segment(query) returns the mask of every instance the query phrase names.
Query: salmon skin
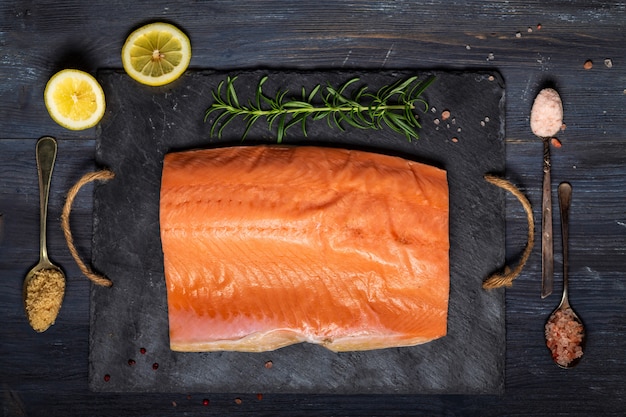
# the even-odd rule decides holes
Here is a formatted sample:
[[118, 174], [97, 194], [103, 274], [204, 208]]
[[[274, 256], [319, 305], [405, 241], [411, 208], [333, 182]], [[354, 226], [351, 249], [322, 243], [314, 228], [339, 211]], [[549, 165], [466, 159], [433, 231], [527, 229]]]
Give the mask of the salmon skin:
[[393, 156], [353, 150], [302, 146], [237, 146], [166, 154], [164, 159], [160, 199], [160, 225], [167, 293], [170, 345], [173, 351], [269, 351], [300, 342], [318, 343], [333, 351], [354, 351], [418, 345], [446, 335], [449, 287], [449, 201], [446, 171]]

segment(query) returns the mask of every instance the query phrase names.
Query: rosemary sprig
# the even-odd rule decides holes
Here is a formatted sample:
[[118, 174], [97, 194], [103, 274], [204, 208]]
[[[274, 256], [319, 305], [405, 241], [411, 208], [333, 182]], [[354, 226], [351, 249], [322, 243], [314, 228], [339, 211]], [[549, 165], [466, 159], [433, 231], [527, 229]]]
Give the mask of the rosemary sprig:
[[374, 93], [369, 93], [366, 86], [356, 88], [359, 77], [352, 78], [337, 88], [329, 84], [324, 87], [318, 84], [309, 92], [303, 87], [299, 99], [287, 98], [288, 90], [280, 90], [272, 97], [265, 94], [262, 89], [269, 77], [265, 76], [259, 81], [254, 99], [241, 104], [234, 85], [237, 77], [229, 77], [218, 84], [217, 90], [212, 92], [214, 102], [205, 113], [205, 123], [213, 112], [219, 113], [212, 123], [210, 135], [221, 137], [225, 128], [238, 117], [243, 118], [246, 124], [242, 139], [246, 137], [252, 127], [261, 119], [265, 119], [271, 131], [276, 124], [277, 132], [277, 142], [281, 143], [290, 128], [299, 124], [305, 137], [307, 136], [307, 121], [325, 119], [331, 128], [335, 126], [342, 130], [344, 124], [355, 128], [379, 130], [386, 126], [410, 140], [420, 138], [417, 131], [421, 126], [415, 111], [418, 106], [423, 106], [425, 112], [428, 108], [428, 104], [421, 96], [425, 89], [435, 81], [434, 75], [420, 82], [417, 75], [383, 87]]

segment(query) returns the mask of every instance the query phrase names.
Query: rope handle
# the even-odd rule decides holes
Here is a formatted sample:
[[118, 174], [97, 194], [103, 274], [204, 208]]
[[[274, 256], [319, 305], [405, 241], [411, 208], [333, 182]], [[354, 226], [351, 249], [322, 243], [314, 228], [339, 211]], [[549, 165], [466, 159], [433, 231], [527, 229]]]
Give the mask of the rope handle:
[[101, 286], [109, 287], [113, 286], [113, 282], [105, 276], [93, 272], [81, 259], [75, 246], [70, 227], [70, 215], [74, 199], [82, 187], [87, 184], [96, 180], [107, 181], [115, 177], [114, 172], [107, 170], [92, 172], [84, 175], [69, 191], [63, 209], [61, 219], [62, 227], [67, 244], [71, 254], [82, 273], [90, 279], [94, 283]]
[[525, 248], [518, 264], [514, 269], [505, 266], [503, 274], [495, 273], [486, 279], [482, 285], [484, 289], [493, 289], [503, 287], [511, 287], [514, 279], [521, 273], [531, 254], [534, 243], [534, 221], [531, 204], [522, 192], [509, 181], [490, 175], [485, 175], [485, 180], [492, 184], [497, 186], [513, 194], [518, 199], [525, 211], [527, 216], [528, 229], [527, 242]]

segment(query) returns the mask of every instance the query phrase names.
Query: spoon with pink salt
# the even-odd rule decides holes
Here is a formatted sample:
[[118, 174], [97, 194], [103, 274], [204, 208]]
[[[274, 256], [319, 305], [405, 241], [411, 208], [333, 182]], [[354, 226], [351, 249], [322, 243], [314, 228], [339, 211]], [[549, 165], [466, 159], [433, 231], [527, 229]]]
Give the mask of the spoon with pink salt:
[[557, 91], [551, 88], [546, 88], [541, 90], [535, 99], [530, 113], [530, 124], [532, 132], [543, 140], [543, 174], [542, 209], [542, 288], [541, 297], [545, 298], [551, 294], [553, 289], [553, 277], [554, 273], [553, 262], [554, 251], [553, 247], [551, 181], [550, 140], [561, 128], [563, 121], [563, 111], [561, 99]]
[[558, 186], [558, 191], [561, 219], [563, 254], [563, 292], [561, 301], [559, 305], [550, 316], [545, 326], [546, 345], [550, 349], [553, 359], [557, 365], [563, 368], [571, 368], [578, 364], [583, 354], [583, 349], [586, 337], [584, 327], [581, 320], [571, 307], [568, 298], [568, 266], [569, 216], [569, 210], [571, 202], [572, 188], [569, 183], [563, 182]]

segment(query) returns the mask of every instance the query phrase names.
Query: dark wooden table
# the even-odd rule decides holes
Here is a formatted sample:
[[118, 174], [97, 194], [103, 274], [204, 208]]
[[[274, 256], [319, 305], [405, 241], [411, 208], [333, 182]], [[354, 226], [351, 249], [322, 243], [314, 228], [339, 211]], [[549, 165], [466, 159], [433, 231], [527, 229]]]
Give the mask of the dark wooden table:
[[[225, 415], [444, 415], [448, 416], [579, 415], [624, 415], [626, 411], [626, 203], [626, 119], [623, 114], [626, 102], [626, 6], [624, 2], [590, 1], [539, 2], [535, 0], [486, 2], [480, 1], [225, 1], [47, 1], [7, 0], [0, 4], [0, 313], [0, 373], [2, 414], [8, 416]], [[83, 277], [70, 256], [60, 228], [60, 212], [68, 189], [85, 173], [94, 169], [96, 128], [74, 133], [57, 126], [48, 116], [42, 98], [45, 82], [56, 70], [72, 66], [94, 73], [101, 68], [121, 68], [120, 49], [130, 30], [150, 20], [169, 20], [187, 31], [194, 47], [191, 67], [227, 70], [258, 68], [297, 69], [436, 69], [500, 71], [506, 83], [506, 177], [522, 189], [533, 205], [539, 234], [542, 146], [529, 130], [529, 111], [537, 90], [547, 83], [557, 87], [564, 101], [566, 130], [559, 134], [563, 147], [553, 150], [553, 189], [565, 179], [575, 186], [571, 217], [571, 301], [586, 322], [589, 338], [583, 362], [574, 370], [561, 370], [551, 362], [543, 342], [543, 322], [559, 300], [561, 269], [560, 235], [555, 214], [555, 294], [545, 299], [540, 299], [540, 243], [538, 239], [526, 269], [506, 292], [506, 383], [504, 395], [472, 396], [408, 396], [258, 395], [237, 393], [95, 394], [88, 390], [89, 282]], [[59, 140], [59, 159], [52, 182], [48, 244], [51, 256], [66, 269], [68, 280], [66, 299], [55, 327], [39, 335], [28, 326], [22, 307], [22, 278], [38, 257], [39, 198], [34, 153], [36, 138], [50, 134]], [[92, 186], [80, 191], [71, 223], [79, 249], [88, 258], [91, 248]], [[513, 263], [519, 255], [526, 236], [525, 215], [514, 197], [507, 197], [507, 258]], [[594, 62], [591, 69], [583, 68], [586, 60]]]

